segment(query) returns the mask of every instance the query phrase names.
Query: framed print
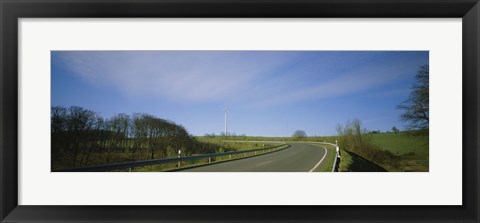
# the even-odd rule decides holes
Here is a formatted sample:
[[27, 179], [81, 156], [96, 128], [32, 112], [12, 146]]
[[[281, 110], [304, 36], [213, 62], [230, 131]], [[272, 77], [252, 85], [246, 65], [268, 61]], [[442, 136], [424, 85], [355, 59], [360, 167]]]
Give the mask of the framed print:
[[321, 1], [161, 1], [91, 1], [87, 0], [43, 1], [6, 1], [1, 1], [1, 111], [0, 115], [1, 183], [0, 218], [2, 222], [96, 222], [109, 221], [132, 222], [236, 221], [257, 222], [297, 221], [336, 222], [478, 222], [479, 196], [478, 109], [479, 1]]

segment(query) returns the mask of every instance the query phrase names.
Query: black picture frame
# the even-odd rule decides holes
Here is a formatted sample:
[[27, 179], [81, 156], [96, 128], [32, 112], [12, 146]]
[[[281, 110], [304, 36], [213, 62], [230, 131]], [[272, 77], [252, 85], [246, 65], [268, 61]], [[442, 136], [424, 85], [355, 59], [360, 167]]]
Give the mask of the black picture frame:
[[[0, 216], [1, 222], [189, 222], [370, 222], [479, 222], [479, 144], [478, 140], [479, 116], [479, 76], [480, 6], [477, 0], [271, 0], [145, 0], [141, 1], [129, 0], [110, 1], [106, 0], [95, 1], [89, 0], [0, 0], [0, 32], [1, 40], [0, 109]], [[221, 206], [26, 206], [18, 205], [18, 82], [18, 18], [74, 18], [76, 17], [95, 18], [167, 17], [201, 17], [224, 18], [230, 17], [289, 18], [295, 17], [402, 18], [462, 18], [463, 64], [462, 84], [463, 104], [463, 205], [459, 206]]]

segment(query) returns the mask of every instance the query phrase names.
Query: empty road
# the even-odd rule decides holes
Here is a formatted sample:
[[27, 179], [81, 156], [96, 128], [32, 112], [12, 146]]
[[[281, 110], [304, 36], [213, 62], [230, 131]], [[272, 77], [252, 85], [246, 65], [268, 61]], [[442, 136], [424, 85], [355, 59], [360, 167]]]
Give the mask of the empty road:
[[180, 170], [186, 172], [306, 172], [318, 170], [326, 159], [326, 154], [327, 150], [322, 145], [301, 143], [289, 143], [291, 147], [280, 151], [258, 156], [215, 164], [193, 168]]

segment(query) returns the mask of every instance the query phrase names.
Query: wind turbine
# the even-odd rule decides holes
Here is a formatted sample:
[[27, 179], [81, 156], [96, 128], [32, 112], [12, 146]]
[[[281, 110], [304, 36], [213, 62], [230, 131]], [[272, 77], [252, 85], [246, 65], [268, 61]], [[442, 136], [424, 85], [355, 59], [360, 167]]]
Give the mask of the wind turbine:
[[226, 137], [228, 133], [227, 130], [227, 115], [230, 114], [227, 108], [225, 108], [225, 133], [224, 131], [225, 135]]

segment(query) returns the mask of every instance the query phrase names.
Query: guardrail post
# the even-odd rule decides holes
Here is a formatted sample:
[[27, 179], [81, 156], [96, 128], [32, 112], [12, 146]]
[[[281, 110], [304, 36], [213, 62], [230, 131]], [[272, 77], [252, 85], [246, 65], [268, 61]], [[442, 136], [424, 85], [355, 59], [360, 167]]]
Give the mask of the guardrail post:
[[[181, 156], [181, 150], [178, 150], [178, 158], [182, 157]], [[181, 161], [178, 161], [178, 167], [176, 168], [180, 168], [181, 166]]]
[[232, 159], [232, 155], [229, 155], [229, 159]]
[[332, 172], [337, 172], [339, 171], [340, 159], [340, 150], [338, 145], [337, 144], [337, 140], [335, 145], [336, 149], [336, 154], [334, 163], [332, 168]]
[[246, 153], [244, 153], [244, 157], [246, 157]]
[[254, 155], [256, 155], [256, 151], [255, 150]]
[[211, 163], [211, 157], [208, 158], [208, 163]]

